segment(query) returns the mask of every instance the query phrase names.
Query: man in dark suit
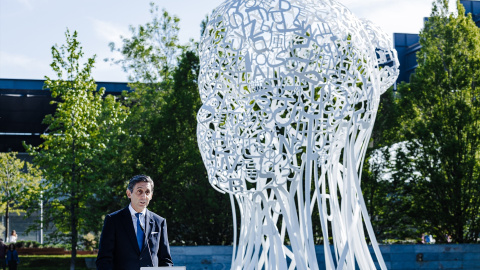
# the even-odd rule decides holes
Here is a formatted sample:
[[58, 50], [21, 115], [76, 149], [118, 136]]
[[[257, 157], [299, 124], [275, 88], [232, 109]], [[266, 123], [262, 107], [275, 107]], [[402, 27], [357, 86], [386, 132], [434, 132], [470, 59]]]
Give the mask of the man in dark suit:
[[156, 266], [173, 266], [168, 241], [166, 220], [158, 215], [146, 209], [152, 197], [154, 184], [149, 176], [141, 175], [136, 175], [129, 182], [126, 193], [131, 202], [128, 207], [110, 214], [105, 217], [104, 225], [101, 233], [99, 250], [96, 262], [97, 270], [137, 270], [141, 267]]

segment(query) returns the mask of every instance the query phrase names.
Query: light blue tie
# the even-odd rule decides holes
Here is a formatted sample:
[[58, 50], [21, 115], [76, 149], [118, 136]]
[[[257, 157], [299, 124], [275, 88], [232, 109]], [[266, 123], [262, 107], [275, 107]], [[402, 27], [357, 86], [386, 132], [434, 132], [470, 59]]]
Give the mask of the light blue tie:
[[144, 238], [144, 232], [141, 226], [140, 219], [142, 214], [140, 213], [136, 213], [135, 215], [137, 218], [137, 233], [136, 233], [138, 245], [141, 252], [143, 246]]

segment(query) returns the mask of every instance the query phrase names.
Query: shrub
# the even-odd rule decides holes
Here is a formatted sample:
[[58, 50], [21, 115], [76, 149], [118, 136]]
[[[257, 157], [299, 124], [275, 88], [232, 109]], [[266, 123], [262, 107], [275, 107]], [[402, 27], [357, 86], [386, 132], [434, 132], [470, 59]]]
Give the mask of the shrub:
[[37, 248], [41, 246], [41, 244], [39, 242], [31, 240], [20, 240], [22, 241], [17, 241], [15, 244], [16, 248]]
[[95, 247], [97, 242], [95, 240], [95, 236], [91, 233], [89, 233], [85, 235], [81, 238], [83, 239], [82, 243], [85, 249], [85, 250], [92, 251]]

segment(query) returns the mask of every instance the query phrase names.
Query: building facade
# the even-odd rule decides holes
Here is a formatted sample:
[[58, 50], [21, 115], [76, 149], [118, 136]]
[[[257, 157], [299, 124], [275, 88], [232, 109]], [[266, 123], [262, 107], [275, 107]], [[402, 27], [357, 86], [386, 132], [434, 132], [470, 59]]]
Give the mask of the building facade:
[[[0, 152], [18, 152], [17, 157], [23, 160], [31, 161], [31, 157], [26, 153], [22, 143], [36, 146], [41, 143], [40, 134], [47, 132], [47, 126], [41, 123], [47, 114], [54, 114], [56, 107], [51, 104], [52, 98], [49, 90], [43, 88], [44, 80], [16, 79], [6, 79], [0, 78]], [[18, 236], [18, 240], [31, 240], [42, 242], [44, 235], [47, 235], [55, 229], [52, 227], [41, 227], [41, 210], [26, 219], [24, 212], [16, 213], [10, 210], [9, 217], [9, 231], [16, 230]], [[124, 90], [129, 91], [128, 83], [104, 82], [97, 82], [98, 88], [105, 87], [107, 94], [120, 95]], [[0, 212], [0, 218], [1, 224], [6, 225], [5, 213]], [[0, 226], [1, 238], [3, 238], [5, 228]], [[32, 226], [36, 228], [27, 234], [26, 230]]]
[[[419, 43], [419, 34], [403, 33], [394, 33], [393, 39], [395, 48], [397, 51], [400, 64], [400, 73], [396, 83], [405, 82], [410, 82], [410, 76], [414, 73], [417, 66], [417, 62], [416, 53], [421, 49], [421, 45]], [[470, 13], [472, 14], [472, 18], [478, 27], [480, 27], [480, 1], [460, 1], [465, 8], [466, 14]]]

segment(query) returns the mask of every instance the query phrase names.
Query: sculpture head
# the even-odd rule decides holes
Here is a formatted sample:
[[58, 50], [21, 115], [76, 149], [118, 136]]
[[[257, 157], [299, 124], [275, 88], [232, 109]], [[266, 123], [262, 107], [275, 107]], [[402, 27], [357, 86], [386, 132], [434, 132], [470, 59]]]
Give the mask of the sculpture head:
[[344, 140], [354, 131], [361, 144], [367, 144], [376, 113], [380, 95], [395, 82], [398, 72], [398, 60], [390, 38], [369, 22], [358, 19], [342, 5], [332, 0], [227, 0], [214, 11], [206, 27], [199, 50], [201, 65], [199, 79], [199, 89], [203, 105], [198, 114], [198, 141], [211, 185], [220, 191], [236, 194], [245, 194], [266, 189], [300, 179], [306, 162], [311, 162], [319, 167], [341, 157], [344, 145], [337, 142]]

